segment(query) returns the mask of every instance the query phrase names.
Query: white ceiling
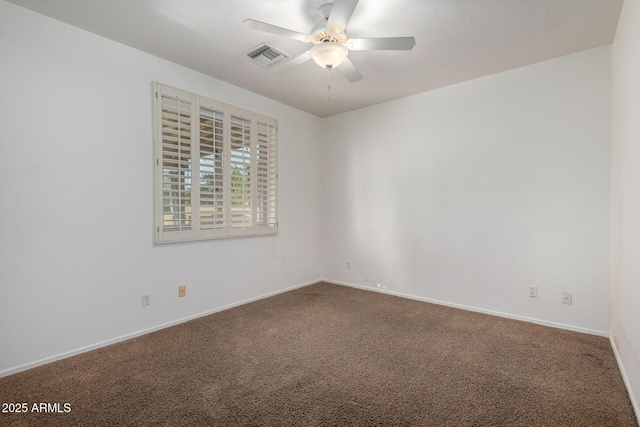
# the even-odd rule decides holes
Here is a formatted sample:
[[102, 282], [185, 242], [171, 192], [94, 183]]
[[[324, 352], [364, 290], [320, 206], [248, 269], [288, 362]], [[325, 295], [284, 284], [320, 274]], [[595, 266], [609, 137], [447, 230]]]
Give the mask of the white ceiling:
[[346, 29], [348, 36], [354, 38], [414, 36], [417, 44], [411, 51], [352, 51], [348, 57], [365, 78], [352, 84], [337, 72], [331, 72], [331, 100], [327, 99], [327, 72], [310, 60], [287, 74], [276, 74], [250, 60], [245, 53], [264, 42], [294, 57], [311, 47], [299, 41], [247, 28], [241, 22], [249, 18], [308, 34], [313, 26], [321, 21], [318, 9], [329, 0], [32, 0], [9, 0], [13, 3], [152, 54], [321, 117], [325, 117], [591, 48], [612, 43], [623, 0], [360, 0]]

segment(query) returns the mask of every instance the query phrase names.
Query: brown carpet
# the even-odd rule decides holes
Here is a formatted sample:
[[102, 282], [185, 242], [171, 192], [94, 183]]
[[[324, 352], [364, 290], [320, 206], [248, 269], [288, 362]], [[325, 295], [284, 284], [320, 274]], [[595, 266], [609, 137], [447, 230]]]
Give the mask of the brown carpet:
[[0, 379], [0, 402], [28, 402], [30, 411], [35, 402], [70, 404], [70, 413], [0, 414], [0, 425], [19, 426], [115, 426], [158, 425], [345, 426], [394, 425], [429, 426], [634, 426], [638, 425], [608, 339], [324, 283], [320, 283], [194, 320], [183, 324]]

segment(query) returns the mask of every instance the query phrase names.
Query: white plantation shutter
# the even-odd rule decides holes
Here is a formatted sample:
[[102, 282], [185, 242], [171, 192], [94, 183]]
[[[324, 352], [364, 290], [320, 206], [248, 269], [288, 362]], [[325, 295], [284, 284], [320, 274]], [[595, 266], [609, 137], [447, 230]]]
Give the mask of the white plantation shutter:
[[224, 111], [224, 105], [208, 100], [201, 102], [199, 112], [199, 175], [200, 179], [199, 186], [199, 211], [200, 231], [202, 236], [217, 237], [225, 237], [227, 218], [224, 186], [225, 170], [227, 161], [224, 146], [225, 128]]
[[257, 117], [257, 124], [256, 167], [256, 201], [255, 205], [256, 231], [258, 234], [271, 232], [277, 228], [277, 207], [276, 203], [277, 199], [277, 149], [276, 145], [277, 139], [277, 124], [275, 120], [264, 117]]
[[161, 185], [159, 197], [161, 202], [160, 217], [157, 222], [159, 231], [170, 240], [181, 240], [193, 237], [192, 210], [193, 206], [192, 183], [193, 164], [192, 159], [193, 146], [192, 141], [192, 128], [193, 106], [190, 94], [175, 90], [166, 90], [157, 92], [160, 114], [160, 120], [158, 120], [160, 148], [156, 161]]
[[156, 239], [157, 243], [266, 234], [276, 234], [278, 229], [277, 190], [277, 120], [179, 90], [154, 83], [155, 105], [156, 191]]
[[250, 119], [237, 115], [231, 114], [230, 129], [230, 169], [228, 175], [230, 179], [230, 207], [231, 211], [230, 215], [231, 227], [230, 233], [233, 235], [240, 235], [252, 232], [253, 217], [252, 212], [252, 191], [251, 187], [253, 180], [252, 143], [252, 123]]

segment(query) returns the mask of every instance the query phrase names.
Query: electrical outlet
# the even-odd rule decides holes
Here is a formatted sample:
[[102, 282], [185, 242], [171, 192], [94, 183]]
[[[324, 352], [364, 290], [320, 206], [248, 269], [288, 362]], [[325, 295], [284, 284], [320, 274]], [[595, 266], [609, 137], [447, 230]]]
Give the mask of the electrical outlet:
[[350, 271], [351, 267], [351, 261], [346, 261], [346, 269], [349, 269]]
[[142, 297], [142, 306], [147, 306], [151, 304], [151, 294], [143, 294]]
[[565, 304], [571, 305], [572, 303], [572, 294], [567, 292], [566, 293], [562, 293], [562, 303]]
[[537, 286], [530, 286], [529, 289], [529, 297], [537, 297]]
[[178, 296], [181, 297], [185, 297], [186, 295], [186, 285], [180, 285], [178, 288]]

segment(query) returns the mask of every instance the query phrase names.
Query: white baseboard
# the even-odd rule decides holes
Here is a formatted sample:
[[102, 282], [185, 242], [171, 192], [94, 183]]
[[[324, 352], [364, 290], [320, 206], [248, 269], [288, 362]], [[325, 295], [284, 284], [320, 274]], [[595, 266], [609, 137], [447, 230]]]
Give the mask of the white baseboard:
[[608, 337], [612, 348], [620, 371], [625, 385], [637, 419], [640, 427], [640, 409], [639, 404], [634, 395], [632, 388], [621, 359], [619, 353], [616, 343], [613, 337]]
[[311, 285], [322, 281], [320, 279], [313, 281], [297, 285], [241, 301], [196, 314], [141, 330], [72, 350], [4, 370], [0, 372], [0, 378], [43, 365], [96, 349], [120, 342], [143, 335], [205, 316], [226, 310], [242, 305], [273, 296], [296, 289]]
[[[0, 377], [7, 376], [39, 366], [123, 341], [195, 319], [279, 294], [314, 284], [323, 281], [329, 283], [371, 291], [456, 308], [523, 321], [600, 336], [609, 337], [609, 332], [600, 331], [520, 316], [442, 301], [396, 292], [327, 279], [318, 279], [234, 303], [162, 324], [89, 345], [4, 370], [0, 372]], [[629, 387], [625, 377], [625, 384]], [[634, 409], [638, 412], [634, 402]]]
[[538, 319], [490, 310], [443, 301], [407, 294], [381, 289], [327, 279], [323, 279], [324, 282], [366, 290], [425, 302], [486, 314], [547, 326], [605, 337], [609, 338], [609, 332], [596, 330], [569, 325]]

